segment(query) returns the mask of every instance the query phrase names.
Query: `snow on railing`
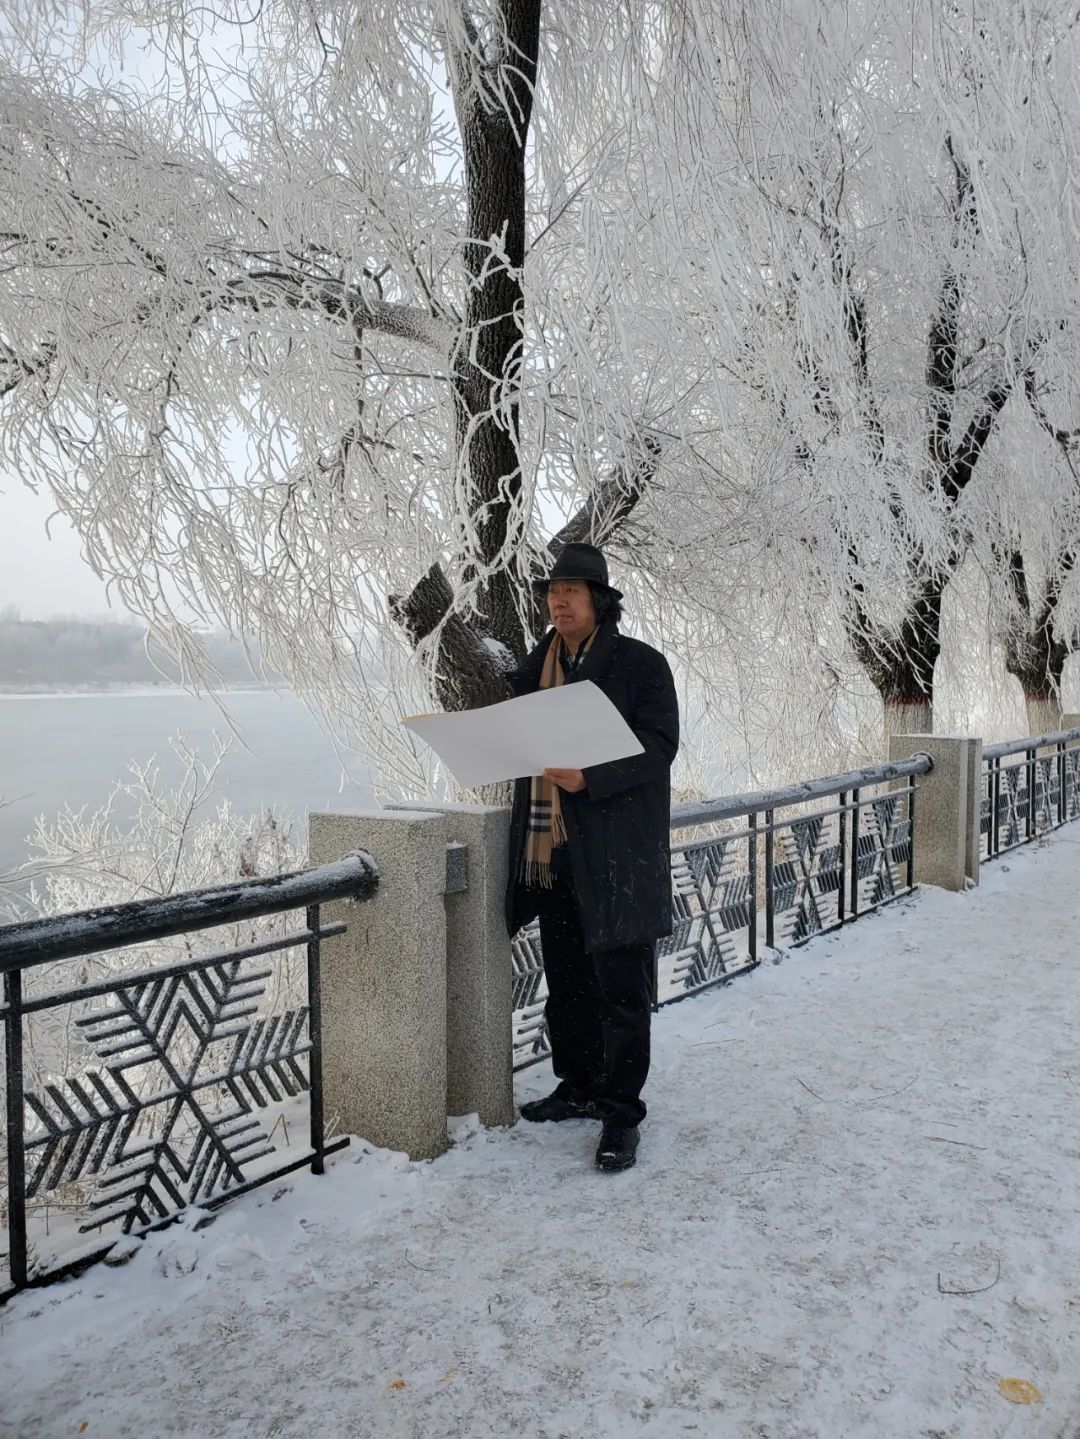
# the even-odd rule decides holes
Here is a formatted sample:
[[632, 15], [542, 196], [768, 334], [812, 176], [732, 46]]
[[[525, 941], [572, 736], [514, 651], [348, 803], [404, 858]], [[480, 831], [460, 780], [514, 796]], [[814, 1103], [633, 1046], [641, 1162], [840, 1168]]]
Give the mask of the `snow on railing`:
[[[722, 983], [757, 966], [760, 947], [800, 944], [811, 936], [838, 927], [913, 890], [915, 781], [933, 767], [928, 755], [917, 756], [776, 788], [675, 806], [672, 812], [673, 843], [671, 852], [673, 931], [657, 945], [656, 1003], [667, 1004]], [[546, 997], [539, 930], [535, 923], [514, 939], [514, 1062], [519, 1069], [549, 1053], [543, 1010]], [[719, 833], [686, 835], [686, 831], [721, 828]], [[807, 809], [830, 799], [834, 804]]]
[[983, 748], [983, 787], [980, 816], [980, 851], [982, 860], [990, 860], [1080, 817], [1080, 727], [990, 745]]
[[[323, 1107], [320, 944], [347, 926], [320, 923], [320, 904], [335, 899], [369, 900], [378, 888], [378, 871], [369, 854], [354, 854], [318, 868], [0, 927], [0, 969], [5, 983], [0, 1013], [5, 1050], [8, 1283], [0, 1282], [0, 1302], [24, 1287], [60, 1278], [110, 1251], [120, 1237], [168, 1223], [187, 1206], [209, 1207], [304, 1166], [322, 1174], [325, 1157], [349, 1141], [326, 1142]], [[268, 956], [282, 962], [299, 949], [307, 955], [301, 1002], [282, 1010], [265, 999]], [[288, 1146], [287, 1106], [306, 1094], [310, 1146], [283, 1166], [272, 1139], [280, 1124]], [[23, 1042], [35, 1027], [51, 1025], [63, 1031], [61, 1073], [38, 1073]], [[185, 958], [155, 965], [139, 946], [182, 934]], [[193, 934], [232, 925], [231, 944], [209, 954], [192, 946]], [[262, 922], [298, 910], [305, 914], [302, 928]], [[100, 953], [135, 947], [135, 965]]]

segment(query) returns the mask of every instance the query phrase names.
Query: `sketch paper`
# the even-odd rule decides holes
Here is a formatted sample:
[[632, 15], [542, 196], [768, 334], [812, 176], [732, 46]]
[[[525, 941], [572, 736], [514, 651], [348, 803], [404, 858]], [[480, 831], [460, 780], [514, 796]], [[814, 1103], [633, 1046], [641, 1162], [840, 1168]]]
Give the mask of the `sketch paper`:
[[473, 787], [542, 773], [545, 768], [583, 768], [642, 753], [643, 747], [614, 705], [592, 681], [581, 681], [544, 690], [478, 709], [451, 713], [411, 716], [402, 722], [432, 748], [462, 786]]

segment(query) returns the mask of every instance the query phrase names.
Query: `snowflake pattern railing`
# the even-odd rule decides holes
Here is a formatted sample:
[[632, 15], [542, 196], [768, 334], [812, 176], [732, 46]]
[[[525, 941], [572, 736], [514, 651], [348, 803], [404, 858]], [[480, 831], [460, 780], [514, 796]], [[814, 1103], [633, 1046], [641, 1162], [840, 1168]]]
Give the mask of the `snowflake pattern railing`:
[[[348, 1141], [325, 1143], [321, 1057], [320, 943], [346, 926], [321, 924], [319, 903], [340, 897], [369, 898], [377, 886], [371, 859], [358, 855], [318, 869], [157, 900], [8, 927], [0, 932], [6, 1087], [9, 1285], [0, 1297], [80, 1268], [107, 1251], [118, 1235], [145, 1232], [194, 1204], [206, 1208], [305, 1165], [321, 1174], [325, 1157]], [[41, 965], [295, 910], [304, 909], [306, 924], [240, 947], [152, 969], [35, 993], [32, 983]], [[70, 1009], [77, 1048], [90, 1053], [82, 1069], [26, 1086], [23, 1062], [25, 1026], [39, 1014]], [[34, 1251], [36, 1236], [27, 1216], [62, 1196], [77, 1209], [77, 1235], [109, 1238], [102, 1248], [83, 1240], [75, 1258], [56, 1265]], [[276, 1152], [266, 1119], [276, 1106], [307, 1093], [311, 1149], [284, 1166], [272, 1164]], [[274, 971], [265, 961], [304, 949], [308, 1004], [265, 1013], [266, 986]]]
[[1080, 817], [1080, 728], [1053, 734], [989, 746], [983, 750], [982, 787], [980, 818], [980, 856], [985, 862]]
[[[657, 1003], [662, 1006], [726, 981], [757, 966], [759, 946], [796, 945], [909, 893], [913, 887], [915, 779], [929, 769], [929, 759], [922, 757], [722, 802], [683, 806], [675, 810], [671, 857], [673, 929], [657, 946]], [[539, 929], [533, 924], [514, 939], [514, 1064], [521, 1069], [549, 1053], [544, 1017], [545, 986]], [[703, 838], [682, 838], [688, 829], [728, 827]], [[795, 812], [820, 799], [834, 799], [832, 806], [809, 813]]]

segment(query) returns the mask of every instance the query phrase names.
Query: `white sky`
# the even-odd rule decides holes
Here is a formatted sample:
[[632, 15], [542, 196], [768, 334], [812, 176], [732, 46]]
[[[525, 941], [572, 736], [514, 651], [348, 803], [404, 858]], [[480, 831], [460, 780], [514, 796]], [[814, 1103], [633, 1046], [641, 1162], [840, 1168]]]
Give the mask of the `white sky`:
[[111, 609], [125, 613], [118, 600], [111, 608], [105, 587], [82, 557], [80, 540], [66, 519], [54, 514], [54, 505], [46, 493], [35, 494], [17, 479], [0, 479], [0, 610], [15, 604], [24, 618], [47, 618], [58, 614], [101, 615]]
[[[16, 477], [0, 474], [0, 610], [15, 604], [24, 618], [47, 618], [58, 614], [88, 616], [128, 613], [117, 597], [111, 605], [106, 588], [82, 556], [81, 541], [67, 520], [57, 514], [47, 491], [36, 494]], [[92, 50], [85, 70], [88, 82], [107, 85], [110, 75], [122, 73], [128, 83], [142, 79], [151, 88], [162, 78], [160, 53], [131, 39], [117, 57], [101, 45]], [[204, 58], [217, 59], [227, 69], [234, 61], [243, 41], [235, 28], [222, 21], [199, 39]], [[436, 114], [440, 122], [454, 120], [447, 82], [440, 68], [431, 79], [436, 92]], [[451, 169], [447, 163], [440, 178], [446, 178]], [[554, 515], [556, 529], [564, 517]]]
[[[36, 494], [16, 477], [0, 473], [0, 610], [14, 604], [24, 618], [47, 618], [57, 615], [102, 616], [110, 612], [123, 616], [129, 613], [117, 598], [111, 603], [106, 587], [83, 557], [80, 539], [68, 521], [56, 511], [47, 489]], [[161, 54], [138, 41], [136, 32], [117, 56], [101, 45], [92, 49], [84, 70], [88, 83], [108, 85], [110, 76], [122, 74], [128, 84], [142, 79], [150, 89], [161, 80]], [[202, 36], [203, 52], [214, 53], [209, 35]]]

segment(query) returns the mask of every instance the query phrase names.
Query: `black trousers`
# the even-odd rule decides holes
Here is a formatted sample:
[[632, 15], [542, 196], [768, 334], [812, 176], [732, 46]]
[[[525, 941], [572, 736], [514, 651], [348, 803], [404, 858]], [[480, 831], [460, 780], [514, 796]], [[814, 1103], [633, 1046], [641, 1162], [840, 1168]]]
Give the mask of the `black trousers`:
[[565, 1087], [596, 1100], [603, 1116], [630, 1125], [639, 1124], [647, 1110], [640, 1097], [649, 1070], [655, 946], [650, 943], [587, 954], [578, 905], [573, 886], [565, 876], [554, 876], [552, 889], [540, 891], [539, 925], [549, 995], [545, 1009], [551, 1044], [553, 1069]]

